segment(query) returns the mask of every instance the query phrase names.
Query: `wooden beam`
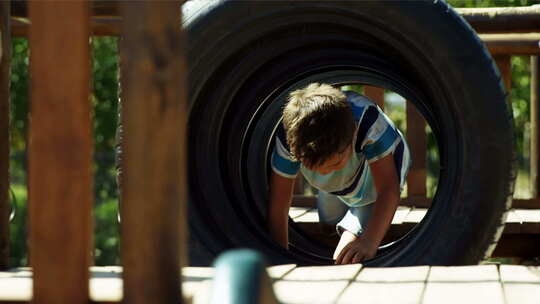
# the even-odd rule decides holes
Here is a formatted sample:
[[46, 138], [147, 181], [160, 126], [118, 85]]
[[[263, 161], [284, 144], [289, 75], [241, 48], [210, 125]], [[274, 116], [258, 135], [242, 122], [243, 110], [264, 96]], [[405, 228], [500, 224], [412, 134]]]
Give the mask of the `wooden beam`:
[[[405, 206], [415, 207], [428, 208], [431, 206], [432, 199], [426, 197], [415, 196], [411, 197], [406, 197], [401, 199], [400, 205]], [[295, 195], [294, 194], [291, 206], [293, 207], [316, 208], [317, 206], [317, 196]], [[522, 205], [530, 205], [529, 200], [524, 200]], [[519, 208], [528, 208], [526, 207], [520, 206]]]
[[493, 7], [489, 8], [460, 8], [456, 9], [459, 14], [466, 19], [469, 24], [479, 33], [512, 32], [536, 32], [540, 31], [540, 5], [531, 5], [533, 6], [517, 7], [501, 7], [497, 8]]
[[33, 295], [35, 303], [88, 303], [89, 267], [91, 259], [91, 213], [93, 192], [91, 167], [92, 157], [91, 115], [89, 98], [90, 68], [89, 23], [89, 9], [87, 1], [31, 1], [28, 9], [33, 23], [30, 31], [31, 113], [29, 155], [29, 198], [31, 266], [34, 272]]
[[7, 269], [9, 262], [9, 216], [10, 212], [9, 199], [9, 128], [10, 106], [10, 76], [11, 54], [10, 8], [10, 1], [2, 1], [0, 4], [0, 269]]
[[122, 20], [120, 17], [93, 17], [91, 20], [91, 31], [92, 35], [97, 36], [120, 36], [120, 28], [119, 24], [121, 24]]
[[121, 64], [123, 136], [124, 140], [121, 215], [121, 262], [124, 267], [124, 303], [181, 303], [180, 266], [186, 263], [185, 236], [187, 228], [185, 215], [187, 186], [186, 175], [186, 125], [187, 119], [186, 100], [187, 90], [185, 82], [186, 66], [184, 56], [184, 41], [180, 26], [180, 12], [177, 1], [124, 1], [122, 7], [124, 22], [123, 27], [124, 38], [120, 44]]
[[503, 234], [499, 240], [495, 249], [493, 253], [492, 252], [492, 257], [538, 257], [538, 253], [540, 252], [540, 234]]
[[[531, 130], [530, 135], [530, 184], [531, 194], [533, 198], [539, 198], [540, 194], [540, 175], [539, 177], [540, 167], [540, 107], [539, 101], [540, 95], [540, 61], [538, 56], [531, 56], [530, 67], [531, 65], [531, 88], [530, 111], [530, 126]], [[540, 208], [540, 203], [537, 207]]]
[[[482, 33], [526, 32], [540, 32], [540, 5], [531, 5], [533, 6], [515, 7], [470, 8], [460, 8], [456, 9], [459, 14], [466, 19], [477, 32]], [[120, 1], [116, 0], [95, 0], [91, 2], [93, 16], [108, 17], [118, 17], [120, 13], [118, 8]], [[12, 7], [12, 15], [18, 17], [27, 17], [26, 8], [27, 4], [27, 0], [14, 0]], [[175, 0], [178, 4], [182, 1]]]
[[427, 190], [426, 190], [427, 168], [426, 170], [427, 148], [426, 123], [424, 118], [422, 115], [411, 102], [407, 102], [406, 107], [406, 120], [407, 128], [406, 135], [410, 150], [412, 162], [412, 165], [407, 177], [407, 181], [408, 197], [426, 197]]
[[535, 55], [540, 54], [540, 33], [527, 33], [525, 34], [483, 34], [479, 35], [480, 39], [484, 42], [489, 51], [493, 55], [502, 55], [506, 54], [517, 55]]
[[384, 94], [384, 89], [378, 87], [370, 86], [366, 85], [365, 87], [364, 85], [364, 94], [373, 101], [384, 111], [384, 101], [385, 103]]
[[[119, 17], [107, 17], [97, 16], [92, 18], [91, 19], [90, 27], [91, 29], [91, 34], [94, 36], [120, 36], [120, 30], [122, 19]], [[16, 17], [12, 17], [11, 33], [15, 37], [27, 37], [30, 24], [29, 18]]]
[[30, 24], [30, 22], [27, 18], [23, 18], [11, 17], [11, 35], [14, 37], [28, 37], [28, 33]]
[[418, 196], [410, 196], [401, 199], [400, 204], [402, 206], [414, 207], [423, 208], [427, 208], [431, 207], [432, 201], [432, 199], [426, 197]]
[[[512, 8], [506, 8], [458, 9], [458, 12], [463, 12], [462, 16], [473, 25], [478, 33], [485, 34], [480, 36], [493, 54], [505, 53], [528, 54], [538, 54], [538, 45], [534, 46], [534, 36], [539, 34], [534, 32], [540, 32], [540, 26], [537, 21], [540, 20], [539, 6]], [[93, 6], [93, 16], [91, 20], [91, 31], [93, 35], [100, 36], [120, 36], [121, 19], [118, 9], [118, 1], [106, 1], [98, 0], [92, 2]], [[13, 22], [12, 30], [15, 37], [23, 37], [27, 36], [28, 30], [28, 26], [26, 10], [26, 1], [14, 1], [13, 17], [16, 21]], [[515, 9], [525, 12], [522, 17], [511, 16], [503, 18], [512, 18], [512, 22], [507, 22], [502, 19], [510, 9]], [[498, 14], [496, 18], [491, 18], [492, 12], [503, 12]], [[496, 33], [500, 34], [505, 33], [507, 35], [489, 35]], [[529, 33], [513, 35], [507, 33]], [[181, 1], [175, 0], [179, 6]]]
[[295, 180], [293, 193], [296, 195], [303, 195], [304, 193], [304, 186], [305, 186], [304, 182], [304, 178], [302, 174], [298, 174]]
[[[115, 16], [120, 16], [120, 12], [119, 7], [121, 0], [90, 0], [90, 12], [91, 16], [98, 16], [102, 17]], [[28, 0], [11, 0], [12, 3], [11, 12], [12, 15], [18, 17], [28, 17]]]
[[[415, 196], [410, 197], [401, 198], [400, 205], [405, 206], [425, 208], [430, 208], [432, 201], [432, 199], [425, 197]], [[299, 207], [316, 208], [316, 196], [295, 195], [292, 202], [291, 207]], [[526, 209], [537, 209], [540, 204], [540, 198], [534, 198], [532, 199], [514, 199], [512, 205], [513, 208]]]

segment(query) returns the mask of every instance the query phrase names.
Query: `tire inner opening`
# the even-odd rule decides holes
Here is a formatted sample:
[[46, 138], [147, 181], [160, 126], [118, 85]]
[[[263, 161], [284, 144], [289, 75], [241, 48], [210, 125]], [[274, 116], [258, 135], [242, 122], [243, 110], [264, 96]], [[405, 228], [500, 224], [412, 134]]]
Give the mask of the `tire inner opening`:
[[[408, 172], [407, 180], [401, 195], [401, 200], [390, 226], [380, 246], [382, 250], [402, 238], [419, 224], [426, 214], [437, 191], [440, 167], [439, 152], [435, 136], [430, 126], [414, 104], [395, 92], [378, 87], [359, 84], [352, 84], [339, 86], [343, 90], [353, 91], [367, 96], [378, 104], [404, 136], [408, 144], [411, 153], [412, 165]], [[294, 196], [289, 213], [291, 228], [302, 234], [327, 249], [328, 253], [332, 253], [339, 240], [335, 225], [322, 223], [319, 218], [317, 203], [318, 190], [307, 182], [300, 172], [295, 181]], [[372, 97], [373, 93], [378, 94]]]

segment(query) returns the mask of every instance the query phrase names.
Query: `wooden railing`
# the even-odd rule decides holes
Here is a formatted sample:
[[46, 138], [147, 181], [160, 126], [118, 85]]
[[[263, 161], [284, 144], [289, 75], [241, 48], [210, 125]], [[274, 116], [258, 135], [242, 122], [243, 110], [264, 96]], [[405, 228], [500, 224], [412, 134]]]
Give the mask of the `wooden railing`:
[[[516, 208], [540, 208], [540, 179], [539, 175], [540, 157], [540, 133], [538, 99], [540, 92], [540, 85], [538, 80], [540, 47], [540, 4], [527, 8], [465, 9], [459, 9], [465, 18], [480, 30], [490, 33], [479, 35], [490, 51], [498, 67], [509, 95], [512, 89], [512, 73], [511, 56], [522, 55], [530, 56], [531, 66], [530, 124], [531, 128], [530, 157], [530, 179], [531, 199], [514, 199], [512, 206]], [[412, 166], [408, 174], [407, 183], [408, 192], [406, 197], [402, 199], [401, 205], [425, 208], [431, 206], [431, 199], [427, 197], [427, 189], [426, 185], [427, 177], [427, 135], [425, 131], [426, 121], [411, 103], [406, 101], [406, 135], [412, 155]], [[293, 201], [293, 205], [314, 207], [315, 203], [315, 197], [307, 197], [303, 195], [304, 187], [303, 177], [299, 176], [295, 190], [296, 197]], [[384, 109], [384, 89], [375, 87], [365, 86], [363, 93]], [[522, 27], [516, 27], [517, 23]], [[513, 21], [507, 23], [509, 19]]]
[[[121, 231], [124, 301], [128, 303], [182, 303], [180, 284], [180, 266], [185, 262], [184, 233], [186, 193], [185, 158], [186, 106], [185, 67], [178, 1], [127, 1], [120, 7], [123, 21], [121, 53], [122, 57], [122, 113], [125, 136], [123, 158], [125, 168], [122, 191], [123, 198]], [[93, 234], [92, 213], [93, 202], [92, 179], [92, 126], [90, 106], [90, 1], [76, 1], [32, 1], [28, 3], [28, 13], [33, 25], [27, 27], [30, 47], [31, 99], [29, 157], [29, 214], [30, 222], [29, 253], [33, 274], [33, 303], [89, 303], [89, 267], [92, 263]], [[0, 86], [0, 267], [5, 270], [8, 265], [8, 159], [10, 32], [10, 1], [0, 1], [0, 28], [2, 51]]]
[[[407, 197], [402, 199], [401, 204], [407, 206], [421, 207], [425, 208], [431, 206], [431, 199], [427, 197], [427, 168], [426, 164], [427, 158], [427, 135], [425, 130], [426, 122], [423, 117], [410, 102], [406, 102], [406, 135], [412, 155], [412, 165], [407, 178]], [[540, 134], [538, 100], [540, 86], [538, 81], [539, 63], [537, 55], [531, 55], [531, 70], [530, 123], [531, 127], [530, 158], [530, 179], [531, 199], [513, 199], [513, 208], [540, 208], [540, 181], [539, 174]], [[510, 94], [512, 81], [511, 55], [522, 55], [520, 52], [510, 54], [498, 54], [493, 56], [502, 75], [503, 81]], [[304, 182], [302, 176], [298, 176], [295, 191], [296, 197], [293, 203], [296, 206], [315, 206], [315, 197], [304, 197]], [[384, 89], [366, 86], [363, 93], [384, 109]], [[535, 54], [540, 54], [540, 44]], [[536, 43], [540, 42], [540, 36]]]

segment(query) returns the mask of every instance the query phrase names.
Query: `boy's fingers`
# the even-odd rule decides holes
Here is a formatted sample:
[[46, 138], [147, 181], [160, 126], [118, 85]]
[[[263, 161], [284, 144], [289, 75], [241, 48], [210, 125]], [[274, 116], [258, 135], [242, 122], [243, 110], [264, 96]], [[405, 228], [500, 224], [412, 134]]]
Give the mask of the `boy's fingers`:
[[345, 252], [346, 252], [346, 247], [342, 249], [335, 261], [335, 265], [337, 265], [341, 264], [341, 261]]
[[354, 256], [353, 260], [352, 261], [353, 264], [359, 263], [362, 262], [362, 261], [365, 257], [359, 252], [357, 252]]
[[341, 262], [341, 264], [350, 264], [352, 261], [352, 259], [356, 253], [355, 251], [350, 248], [348, 249]]
[[347, 244], [341, 251], [338, 256], [336, 260], [335, 264], [342, 264], [342, 261], [345, 255], [349, 250], [350, 248], [350, 244]]

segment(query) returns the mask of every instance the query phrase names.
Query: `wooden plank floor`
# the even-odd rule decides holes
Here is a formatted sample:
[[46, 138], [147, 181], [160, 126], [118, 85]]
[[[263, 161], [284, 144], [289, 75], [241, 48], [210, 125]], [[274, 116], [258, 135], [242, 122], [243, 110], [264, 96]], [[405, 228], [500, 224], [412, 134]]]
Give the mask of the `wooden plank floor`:
[[[540, 209], [512, 209], [508, 214], [506, 221], [505, 229], [504, 233], [529, 233], [540, 234]], [[396, 230], [395, 226], [407, 224], [414, 225], [419, 223], [425, 216], [428, 210], [427, 208], [420, 208], [399, 206], [394, 216], [392, 224]], [[315, 223], [320, 222], [316, 208], [302, 207], [291, 207], [289, 215], [296, 223]]]
[[[426, 266], [383, 268], [364, 268], [359, 264], [354, 265], [301, 267], [294, 265], [281, 265], [269, 267], [268, 272], [273, 281], [274, 292], [281, 303], [435, 303], [508, 303], [539, 303], [540, 295], [540, 267], [532, 267], [512, 265], [488, 265], [452, 267]], [[119, 302], [122, 298], [121, 267], [92, 267], [92, 278], [90, 282], [91, 299], [95, 302], [102, 303]], [[0, 273], [0, 303], [14, 303], [31, 300], [32, 272], [27, 267]], [[206, 303], [212, 287], [211, 281], [215, 269], [207, 267], [185, 267], [183, 271], [183, 291], [185, 296], [192, 299], [192, 303]]]
[[[492, 256], [495, 257], [512, 257], [531, 258], [540, 256], [540, 209], [511, 209], [507, 216], [505, 227], [502, 235]], [[335, 246], [339, 240], [336, 234], [332, 234], [324, 233], [318, 225], [319, 219], [316, 208], [309, 207], [291, 207], [289, 214], [299, 228], [308, 234], [311, 238], [329, 246]], [[415, 207], [399, 206], [393, 218], [392, 224], [382, 243], [388, 243], [396, 240], [403, 236], [422, 220], [429, 209]]]

